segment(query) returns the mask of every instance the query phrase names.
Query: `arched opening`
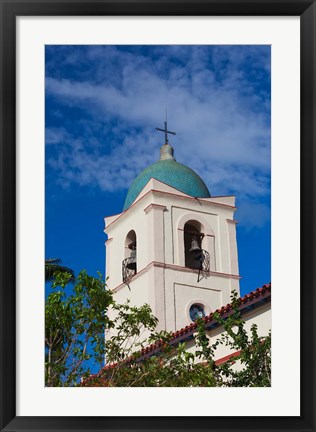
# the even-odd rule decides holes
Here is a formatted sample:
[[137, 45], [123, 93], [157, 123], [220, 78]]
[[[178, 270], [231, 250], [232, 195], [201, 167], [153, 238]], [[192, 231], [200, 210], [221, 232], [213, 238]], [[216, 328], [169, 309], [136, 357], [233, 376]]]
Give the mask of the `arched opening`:
[[123, 282], [128, 284], [131, 279], [137, 272], [137, 245], [136, 234], [134, 230], [131, 230], [127, 235], [125, 241], [125, 258], [122, 263], [122, 276]]
[[131, 230], [127, 235], [125, 241], [125, 258], [127, 258], [131, 256], [131, 253], [134, 249], [136, 252], [136, 244], [137, 246], [136, 239], [136, 234], [134, 230]]
[[204, 235], [201, 231], [202, 227], [200, 223], [196, 221], [190, 220], [185, 224], [184, 229], [184, 243], [185, 263], [185, 267], [196, 269], [201, 269], [201, 262], [202, 240]]

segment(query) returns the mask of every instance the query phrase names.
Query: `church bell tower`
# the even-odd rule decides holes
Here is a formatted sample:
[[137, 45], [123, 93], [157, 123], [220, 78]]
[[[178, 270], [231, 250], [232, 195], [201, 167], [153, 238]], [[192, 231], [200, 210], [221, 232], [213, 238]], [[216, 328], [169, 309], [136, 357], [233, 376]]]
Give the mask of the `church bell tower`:
[[230, 302], [230, 297], [233, 290], [239, 294], [239, 278], [236, 232], [236, 222], [233, 217], [236, 210], [234, 196], [211, 196], [203, 180], [190, 168], [177, 162], [174, 157], [174, 151], [168, 140], [168, 134], [176, 134], [167, 130], [167, 121], [163, 129], [156, 129], [165, 133], [165, 142], [160, 151], [160, 160], [143, 170], [133, 182], [129, 189], [122, 213], [105, 218], [105, 231], [108, 236], [106, 243], [106, 274], [108, 278], [108, 288], [114, 292], [115, 298], [120, 304], [130, 299], [132, 305], [140, 306], [147, 303], [151, 306], [153, 313], [159, 320], [158, 330], [174, 331], [190, 324], [199, 316], [203, 316]]

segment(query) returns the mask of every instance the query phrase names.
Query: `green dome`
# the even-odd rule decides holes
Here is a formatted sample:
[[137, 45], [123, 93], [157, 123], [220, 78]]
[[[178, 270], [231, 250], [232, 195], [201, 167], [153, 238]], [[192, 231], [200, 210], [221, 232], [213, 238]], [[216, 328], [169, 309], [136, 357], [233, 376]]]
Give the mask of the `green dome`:
[[[168, 146], [170, 149], [166, 149], [163, 153], [169, 153], [165, 159], [162, 155], [162, 159], [143, 170], [136, 178], [133, 182], [128, 191], [123, 210], [126, 210], [131, 205], [148, 182], [152, 178], [156, 179], [184, 193], [193, 197], [204, 198], [211, 197], [208, 189], [202, 179], [190, 168], [175, 161], [173, 157], [173, 151], [172, 147]], [[172, 149], [172, 154], [169, 150]]]

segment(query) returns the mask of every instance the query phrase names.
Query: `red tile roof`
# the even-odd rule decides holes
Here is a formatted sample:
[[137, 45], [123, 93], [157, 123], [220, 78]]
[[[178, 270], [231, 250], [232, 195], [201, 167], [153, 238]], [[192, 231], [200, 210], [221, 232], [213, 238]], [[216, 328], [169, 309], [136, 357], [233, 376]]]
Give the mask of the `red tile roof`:
[[[271, 297], [271, 282], [270, 282], [238, 299], [239, 307], [239, 311], [246, 311], [249, 307], [253, 308], [259, 306], [262, 301], [267, 300]], [[193, 323], [172, 333], [169, 344], [173, 345], [193, 335], [197, 328], [197, 323]], [[217, 322], [214, 318], [214, 313], [219, 313], [224, 318], [230, 315], [232, 308], [231, 302], [206, 316], [203, 319], [205, 323], [205, 327], [208, 328], [217, 325]], [[140, 361], [147, 357], [155, 354], [160, 351], [163, 346], [166, 342], [161, 340], [142, 349], [135, 360]], [[117, 363], [112, 363], [114, 364], [107, 365], [97, 374], [91, 376], [91, 378], [98, 378], [104, 371], [112, 369], [116, 367]], [[128, 363], [136, 358], [132, 356], [131, 358], [124, 360]]]
[[[251, 306], [259, 305], [258, 303], [265, 299], [268, 299], [271, 295], [271, 282], [270, 282], [238, 299], [239, 307], [240, 311]], [[181, 340], [185, 339], [196, 331], [197, 327], [197, 323], [193, 323], [177, 331], [173, 332], [169, 343], [172, 344], [176, 342], [177, 343]], [[211, 326], [209, 325], [218, 323], [214, 319], [214, 313], [218, 312], [224, 319], [226, 314], [228, 315], [232, 308], [231, 302], [206, 316], [203, 319], [206, 324], [206, 328]], [[154, 354], [153, 351], [157, 352], [163, 346], [163, 341], [158, 341], [155, 343], [150, 345], [142, 350], [140, 354], [141, 359], [144, 355], [146, 356], [150, 353]]]

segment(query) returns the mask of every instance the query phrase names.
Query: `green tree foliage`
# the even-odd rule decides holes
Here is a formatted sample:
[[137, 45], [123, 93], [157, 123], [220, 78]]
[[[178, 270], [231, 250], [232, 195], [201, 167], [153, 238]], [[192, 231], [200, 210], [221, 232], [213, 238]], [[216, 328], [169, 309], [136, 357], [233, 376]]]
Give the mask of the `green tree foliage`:
[[[232, 308], [230, 316], [224, 320], [219, 314], [214, 314], [218, 324], [224, 328], [221, 338], [212, 344], [207, 333], [203, 319], [198, 319], [193, 341], [195, 349], [187, 349], [186, 343], [174, 344], [171, 339], [171, 333], [155, 331], [158, 323], [147, 304], [140, 307], [131, 306], [129, 302], [122, 305], [116, 303], [101, 276], [93, 278], [84, 271], [77, 276], [69, 294], [67, 288], [72, 276], [68, 273], [55, 273], [52, 289], [46, 300], [46, 336], [45, 340], [46, 370], [46, 386], [103, 386], [144, 387], [249, 386], [271, 386], [271, 358], [270, 354], [271, 340], [270, 334], [263, 338], [259, 337], [256, 326], [252, 326], [250, 334], [245, 331], [245, 323], [241, 316], [237, 294], [232, 295]], [[219, 367], [214, 360], [217, 347], [222, 344], [226, 345], [231, 351], [239, 354]], [[155, 355], [147, 356], [140, 350], [150, 344], [159, 347]], [[93, 376], [89, 375], [92, 362], [99, 365], [100, 372]], [[103, 366], [106, 355], [106, 367]]]
[[105, 289], [105, 283], [101, 276], [97, 278], [89, 276], [83, 270], [76, 279], [70, 294], [65, 290], [71, 279], [71, 273], [55, 273], [52, 291], [46, 298], [45, 313], [45, 352], [46, 368], [45, 373], [47, 386], [70, 386], [78, 384], [80, 379], [90, 374], [90, 370], [87, 366], [88, 361], [95, 362], [101, 366], [104, 359], [104, 329], [112, 327], [112, 323], [108, 318], [106, 312], [113, 301], [111, 293]]
[[[245, 323], [239, 309], [239, 300], [235, 291], [231, 297], [232, 313], [227, 319], [223, 319], [218, 313], [214, 313], [214, 317], [225, 330], [219, 342], [224, 344], [229, 347], [232, 351], [240, 351], [239, 355], [229, 360], [220, 367], [221, 374], [225, 379], [225, 386], [244, 387], [262, 387], [271, 386], [271, 332], [265, 337], [259, 337], [257, 325], [253, 324], [250, 329], [250, 334], [248, 334], [245, 328]], [[239, 361], [241, 367], [237, 369], [233, 366]]]

